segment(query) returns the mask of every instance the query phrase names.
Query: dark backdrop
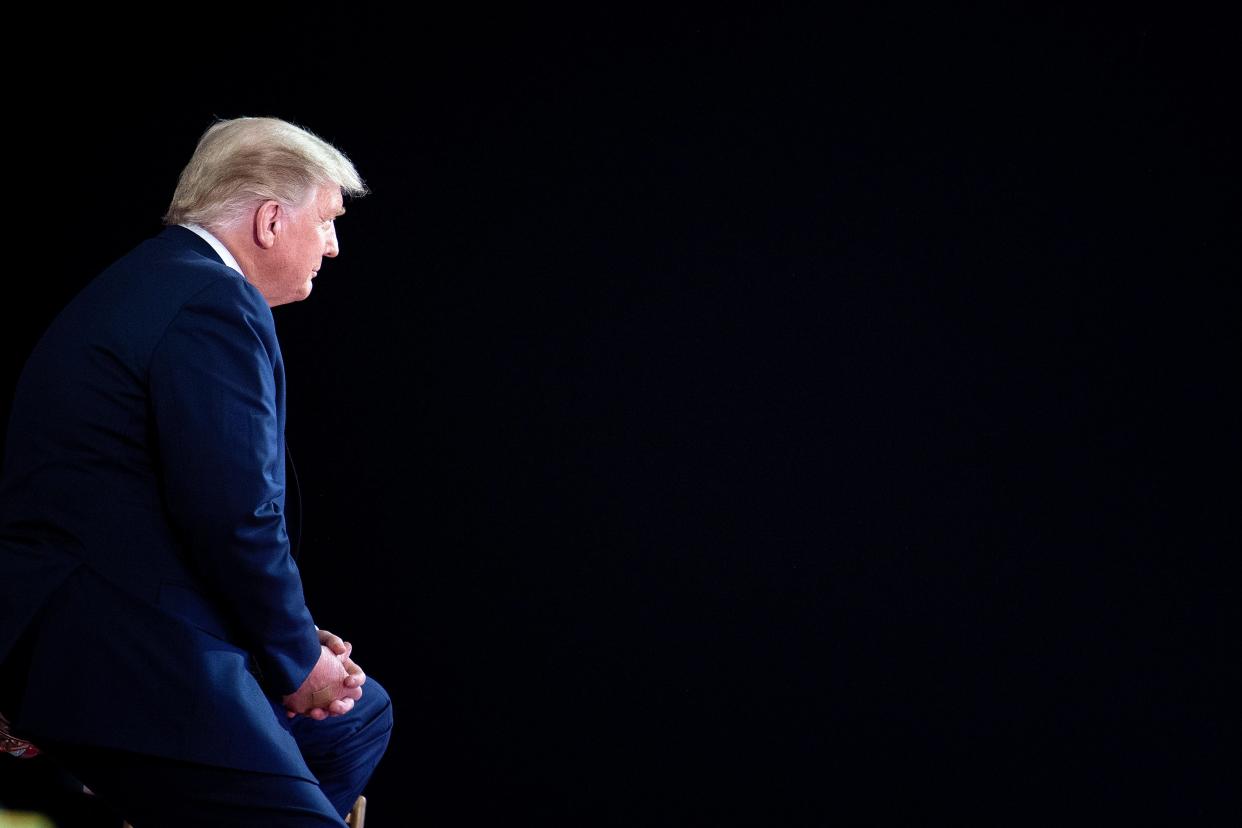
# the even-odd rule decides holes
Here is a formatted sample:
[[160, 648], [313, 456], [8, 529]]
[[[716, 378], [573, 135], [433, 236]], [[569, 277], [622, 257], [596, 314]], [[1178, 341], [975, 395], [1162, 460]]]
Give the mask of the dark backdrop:
[[111, 39], [50, 50], [57, 80], [24, 63], [7, 131], [17, 139], [6, 318], [5, 394], [46, 322], [92, 275], [158, 227], [178, 173], [211, 118], [268, 113], [304, 124], [349, 153], [374, 191], [338, 223], [343, 255], [325, 266], [311, 301], [275, 311], [289, 372], [289, 436], [306, 494], [305, 582], [318, 623], [352, 639], [359, 660], [396, 697], [396, 737], [371, 789], [374, 825], [772, 825], [986, 815], [992, 819], [1070, 808], [1206, 814], [1234, 782], [1217, 759], [1238, 659], [1226, 651], [1225, 610], [1238, 596], [1224, 563], [1238, 549], [1238, 390], [1237, 145], [1224, 127], [1236, 97], [1223, 21], [1134, 8], [1091, 13], [1033, 3], [990, 13], [968, 5], [926, 11], [881, 4], [865, 15], [806, 12], [545, 15], [472, 11], [388, 17], [357, 12], [185, 34], [158, 47]]

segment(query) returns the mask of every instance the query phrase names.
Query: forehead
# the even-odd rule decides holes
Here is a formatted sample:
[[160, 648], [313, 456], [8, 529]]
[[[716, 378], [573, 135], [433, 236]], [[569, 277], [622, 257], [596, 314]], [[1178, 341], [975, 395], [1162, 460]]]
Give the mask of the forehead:
[[339, 186], [334, 184], [319, 185], [315, 192], [312, 202], [318, 212], [325, 217], [339, 216], [344, 213], [342, 192]]

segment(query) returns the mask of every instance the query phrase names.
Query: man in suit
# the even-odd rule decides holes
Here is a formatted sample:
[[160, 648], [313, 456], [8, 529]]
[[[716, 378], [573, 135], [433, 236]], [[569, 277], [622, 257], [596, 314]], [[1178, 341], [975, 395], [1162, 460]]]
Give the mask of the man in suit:
[[393, 719], [388, 695], [353, 662], [349, 644], [312, 624], [286, 526], [284, 371], [270, 307], [307, 298], [323, 258], [339, 255], [334, 219], [343, 213], [343, 197], [367, 192], [346, 156], [311, 133], [276, 118], [240, 118], [208, 128], [178, 182], [162, 233], [142, 243], [94, 279], [55, 320], [27, 362], [14, 399], [0, 491], [0, 706], [17, 732], [65, 766], [136, 825], [339, 825], [388, 744]]

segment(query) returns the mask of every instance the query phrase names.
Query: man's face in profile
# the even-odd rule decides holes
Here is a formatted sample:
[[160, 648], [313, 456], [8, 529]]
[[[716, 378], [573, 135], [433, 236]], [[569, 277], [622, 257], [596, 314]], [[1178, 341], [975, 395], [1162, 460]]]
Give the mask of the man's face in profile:
[[307, 202], [299, 207], [283, 211], [276, 240], [263, 264], [262, 278], [258, 285], [269, 305], [274, 306], [302, 300], [308, 297], [312, 290], [312, 281], [322, 265], [323, 257], [336, 257], [340, 252], [334, 224], [335, 219], [344, 213], [341, 191], [338, 186], [330, 184], [317, 187]]

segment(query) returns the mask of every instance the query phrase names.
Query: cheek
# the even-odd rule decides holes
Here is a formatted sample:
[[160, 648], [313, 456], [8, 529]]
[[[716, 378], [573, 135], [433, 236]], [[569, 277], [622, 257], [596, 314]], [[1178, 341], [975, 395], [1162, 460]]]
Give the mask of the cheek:
[[309, 260], [317, 256], [322, 249], [320, 234], [316, 233], [312, 233], [305, 238], [302, 248], [302, 252], [305, 259]]

